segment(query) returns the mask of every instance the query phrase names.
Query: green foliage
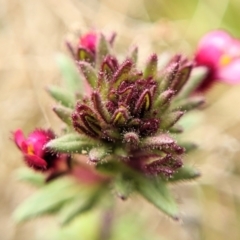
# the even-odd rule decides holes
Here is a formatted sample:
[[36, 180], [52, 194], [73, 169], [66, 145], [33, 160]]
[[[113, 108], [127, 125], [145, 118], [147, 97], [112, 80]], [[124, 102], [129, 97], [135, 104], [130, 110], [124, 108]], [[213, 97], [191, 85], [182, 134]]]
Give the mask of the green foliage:
[[73, 108], [75, 104], [75, 98], [73, 94], [65, 89], [61, 88], [57, 86], [52, 85], [47, 88], [47, 90], [52, 97], [58, 102], [64, 106], [66, 107]]
[[185, 153], [188, 153], [197, 149], [197, 145], [191, 142], [179, 142], [179, 145], [183, 147], [185, 149]]
[[194, 91], [201, 83], [204, 79], [204, 78], [207, 73], [207, 69], [204, 67], [198, 67], [193, 69], [191, 74], [190, 77], [187, 82], [183, 87], [179, 93], [176, 99], [176, 100], [181, 99], [183, 99], [190, 96]]
[[95, 209], [95, 210], [85, 212], [80, 215], [76, 216], [76, 218], [72, 221], [57, 230], [53, 231], [49, 234], [50, 233], [44, 234], [42, 239], [47, 240], [67, 240], [65, 239], [74, 240], [82, 240], [80, 239], [89, 240], [98, 240], [99, 235], [101, 230], [100, 227], [101, 218], [100, 211], [99, 211]]
[[80, 92], [84, 91], [84, 85], [82, 79], [81, 79], [78, 71], [73, 61], [65, 55], [63, 54], [58, 54], [56, 60], [62, 74], [63, 78], [63, 86], [66, 87], [67, 90], [74, 93], [75, 92]]
[[69, 126], [71, 126], [71, 122], [72, 124], [71, 119], [72, 109], [61, 106], [55, 106], [53, 109], [53, 110], [60, 119]]
[[102, 187], [101, 188], [95, 189], [90, 193], [86, 196], [84, 196], [84, 200], [82, 195], [77, 196], [70, 202], [63, 207], [60, 212], [60, 223], [63, 225], [69, 224], [71, 221], [79, 215], [84, 213], [92, 209], [96, 204], [100, 202], [100, 198], [101, 198], [104, 192], [106, 192], [106, 189]]
[[129, 58], [130, 59], [136, 64], [137, 64], [138, 58], [138, 48], [139, 47], [135, 46], [130, 49]]
[[51, 149], [55, 150], [59, 152], [66, 153], [82, 153], [82, 151], [87, 151], [91, 149], [92, 147], [96, 146], [96, 143], [94, 142], [95, 141], [84, 136], [83, 137], [78, 134], [71, 133], [55, 139], [54, 139], [48, 142], [46, 146], [47, 147]]
[[45, 184], [45, 180], [43, 175], [34, 171], [31, 169], [28, 168], [18, 169], [17, 176], [18, 180], [26, 182], [34, 186], [39, 187], [43, 186]]
[[103, 60], [106, 56], [107, 55], [110, 53], [110, 49], [109, 42], [108, 42], [103, 34], [100, 34], [97, 45], [96, 52], [97, 53], [96, 60], [96, 64], [98, 68], [99, 68]]
[[114, 221], [112, 236], [111, 240], [128, 240], [134, 236], [134, 239], [141, 240], [161, 240], [165, 239], [158, 235], [157, 233], [157, 237], [156, 235], [152, 233], [151, 228], [147, 227], [149, 223], [146, 215], [139, 216], [139, 209], [132, 209], [132, 211], [130, 212], [123, 212], [125, 213], [121, 216], [117, 216], [119, 217]]
[[114, 189], [116, 192], [117, 196], [121, 198], [122, 200], [126, 200], [129, 196], [135, 189], [134, 181], [132, 179], [125, 175], [121, 173], [119, 173], [115, 178], [113, 184]]
[[155, 78], [157, 76], [157, 72], [158, 68], [157, 70], [158, 59], [156, 55], [152, 55], [148, 60], [148, 61], [145, 67], [144, 73], [144, 77], [146, 78], [151, 77]]
[[84, 76], [86, 80], [90, 85], [92, 88], [96, 87], [97, 81], [97, 75], [94, 68], [90, 65], [90, 63], [82, 61], [80, 61], [78, 62], [80, 69], [81, 69]]
[[174, 199], [171, 195], [167, 187], [167, 183], [160, 178], [151, 176], [146, 176], [125, 166], [121, 163], [111, 162], [99, 164], [98, 169], [105, 173], [109, 172], [111, 173], [115, 172], [114, 176], [116, 176], [114, 183], [114, 189], [117, 194], [124, 197], [129, 195], [133, 190], [135, 190], [156, 207], [166, 214], [174, 219], [178, 219], [178, 209]]
[[[134, 48], [125, 60], [120, 60], [111, 52], [111, 40], [107, 40], [103, 34], [98, 34], [97, 38], [96, 49], [90, 50], [76, 46], [75, 60], [83, 77], [93, 90], [84, 94], [84, 82], [73, 63], [66, 57], [58, 55], [58, 63], [63, 74], [64, 88], [53, 86], [48, 88], [50, 95], [61, 104], [53, 109], [59, 118], [70, 127], [68, 131], [75, 130], [77, 133], [69, 133], [47, 142], [43, 147], [59, 153], [87, 154], [89, 162], [95, 163], [96, 173], [94, 168], [80, 174], [87, 174], [91, 175], [105, 185], [104, 188], [91, 189], [86, 195], [82, 195], [80, 185], [70, 179], [64, 178], [50, 182], [21, 206], [15, 213], [15, 218], [18, 222], [26, 220], [36, 216], [60, 210], [60, 221], [62, 225], [68, 224], [79, 215], [93, 208], [108, 187], [105, 183], [109, 180], [114, 191], [121, 199], [127, 199], [132, 192], [137, 192], [164, 213], [174, 219], [178, 219], [178, 208], [167, 186], [168, 182], [194, 179], [200, 175], [197, 171], [187, 166], [181, 168], [184, 148], [188, 151], [193, 150], [194, 144], [177, 142], [169, 132], [181, 133], [182, 129], [175, 125], [186, 112], [197, 108], [203, 103], [203, 99], [198, 97], [189, 97], [201, 82], [206, 73], [206, 68], [194, 68], [194, 63], [179, 55], [173, 56], [162, 70], [158, 70], [158, 56], [154, 54], [150, 56], [142, 70], [137, 68], [137, 59], [138, 49]], [[71, 171], [80, 170], [79, 162], [74, 160]], [[25, 176], [26, 180], [34, 182], [33, 178]]]
[[147, 178], [140, 174], [135, 174], [134, 179], [136, 187], [136, 190], [146, 199], [153, 204], [153, 205], [166, 214], [176, 220], [178, 219], [178, 209], [176, 203], [174, 199], [171, 195], [169, 191], [165, 182], [160, 179], [155, 177], [151, 177]]
[[172, 177], [167, 179], [168, 182], [174, 182], [174, 183], [178, 181], [182, 181], [193, 180], [199, 177], [200, 176], [200, 172], [197, 170], [189, 166], [188, 166], [184, 165], [186, 166], [181, 167]]
[[22, 204], [17, 209], [14, 214], [14, 219], [18, 222], [22, 222], [38, 216], [51, 213], [58, 210], [60, 208], [67, 202], [77, 196], [81, 190], [81, 186], [72, 179], [68, 178], [61, 178], [47, 184], [36, 193], [29, 198]]

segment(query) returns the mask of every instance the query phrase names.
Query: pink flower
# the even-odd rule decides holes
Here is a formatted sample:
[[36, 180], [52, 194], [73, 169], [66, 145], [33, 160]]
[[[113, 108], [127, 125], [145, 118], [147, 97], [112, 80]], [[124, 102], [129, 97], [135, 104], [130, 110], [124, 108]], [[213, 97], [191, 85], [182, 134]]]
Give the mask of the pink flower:
[[202, 91], [206, 90], [217, 80], [225, 83], [232, 84], [236, 84], [240, 82], [240, 40], [234, 38], [230, 36], [227, 32], [221, 30], [217, 30], [209, 33], [204, 36], [200, 41], [198, 45], [196, 54], [195, 59], [197, 66], [203, 66], [208, 67], [209, 71], [205, 79], [196, 91]]
[[66, 154], [58, 154], [50, 150], [45, 148], [46, 143], [55, 138], [55, 137], [54, 133], [50, 130], [44, 130], [40, 129], [34, 130], [26, 139], [21, 129], [14, 131], [14, 140], [16, 144], [23, 154], [25, 160], [28, 166], [33, 168], [36, 170], [46, 171], [58, 168], [62, 168], [62, 164], [58, 164], [61, 162], [64, 162], [59, 160], [64, 160], [65, 163], [66, 161]]
[[96, 49], [97, 38], [97, 34], [94, 32], [88, 32], [88, 33], [80, 37], [79, 44], [79, 46], [84, 48], [88, 50], [93, 53], [95, 53]]

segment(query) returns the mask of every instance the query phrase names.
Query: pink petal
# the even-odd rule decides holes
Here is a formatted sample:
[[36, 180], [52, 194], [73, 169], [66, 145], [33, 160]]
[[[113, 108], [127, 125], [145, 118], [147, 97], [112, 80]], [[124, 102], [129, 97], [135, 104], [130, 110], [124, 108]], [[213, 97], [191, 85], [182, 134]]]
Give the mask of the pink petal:
[[240, 57], [240, 41], [236, 39], [233, 39], [229, 45], [227, 49], [225, 49], [225, 54], [226, 54], [234, 58], [235, 57]]
[[28, 146], [26, 142], [27, 141], [23, 141], [21, 147], [22, 152], [27, 154], [28, 152]]
[[30, 167], [32, 167], [36, 169], [46, 169], [47, 165], [46, 161], [43, 159], [35, 155], [31, 155], [27, 154], [25, 155], [25, 159], [27, 163]]
[[200, 50], [196, 53], [195, 60], [198, 66], [207, 66], [213, 68], [215, 68], [217, 65], [221, 56], [222, 56], [222, 51], [216, 48], [212, 48], [211, 46], [207, 47], [206, 45], [206, 47]]
[[80, 38], [80, 42], [79, 42], [81, 46], [82, 46], [93, 52], [95, 52], [97, 38], [97, 34], [94, 32], [90, 32], [84, 35]]
[[33, 143], [38, 142], [38, 143], [40, 142], [44, 144], [48, 141], [54, 138], [54, 133], [53, 135], [52, 131], [48, 130], [37, 129], [35, 130], [31, 133], [29, 135], [27, 139], [28, 141]]
[[200, 40], [199, 45], [198, 44], [199, 49], [202, 49], [206, 47], [211, 47], [222, 50], [226, 48], [225, 47], [229, 45], [230, 44], [228, 43], [232, 41], [232, 37], [226, 32], [221, 30], [218, 30], [210, 32], [207, 34]]
[[233, 41], [233, 40], [229, 34], [223, 31], [219, 30], [215, 31], [213, 31], [205, 35], [199, 42], [195, 58], [197, 63], [197, 65], [205, 65], [210, 67], [214, 67], [218, 64], [219, 60], [219, 59], [222, 55], [231, 45]]
[[19, 129], [17, 130], [13, 133], [14, 137], [14, 141], [20, 150], [22, 150], [22, 144], [25, 140], [25, 138], [23, 134], [22, 130]]
[[239, 84], [240, 82], [240, 58], [233, 61], [233, 62], [224, 67], [220, 68], [217, 76], [220, 81], [230, 84]]
[[33, 131], [28, 137], [26, 141], [27, 145], [31, 145], [33, 146], [35, 155], [39, 156], [40, 157], [43, 155], [44, 147], [45, 144], [49, 141], [55, 138], [55, 137], [52, 131], [48, 130], [36, 129], [38, 130]]

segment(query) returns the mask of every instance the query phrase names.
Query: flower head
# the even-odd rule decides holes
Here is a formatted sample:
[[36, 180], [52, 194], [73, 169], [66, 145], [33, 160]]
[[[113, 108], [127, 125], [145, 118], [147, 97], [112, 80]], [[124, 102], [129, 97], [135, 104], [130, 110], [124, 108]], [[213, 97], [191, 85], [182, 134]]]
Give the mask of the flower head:
[[107, 48], [112, 45], [115, 39], [115, 33], [113, 33], [109, 36], [107, 37], [101, 33], [93, 32], [95, 31], [91, 31], [79, 37], [78, 43], [77, 46], [73, 46], [70, 42], [66, 42], [66, 44], [70, 52], [76, 61], [85, 61], [90, 63], [93, 65], [97, 64], [95, 63], [101, 59], [96, 59], [96, 55], [100, 55], [96, 53], [99, 49], [99, 44], [100, 46], [103, 42], [105, 44], [104, 48], [102, 48], [103, 52], [100, 54], [104, 55]]
[[[55, 87], [51, 88], [50, 94], [60, 103], [54, 110], [58, 117], [66, 124], [64, 134], [57, 138], [51, 131], [35, 130], [26, 139], [20, 129], [14, 133], [15, 142], [23, 154], [28, 165], [41, 170], [55, 169], [55, 163], [71, 154], [71, 174], [84, 183], [94, 185], [94, 189], [82, 207], [77, 209], [77, 213], [82, 212], [96, 203], [100, 196], [104, 196], [106, 185], [110, 186], [121, 199], [125, 199], [134, 191], [139, 193], [154, 205], [173, 218], [178, 220], [178, 212], [174, 200], [169, 193], [167, 187], [167, 182], [171, 182], [196, 178], [200, 174], [194, 170], [183, 165], [183, 155], [189, 150], [194, 149], [195, 144], [178, 141], [174, 138], [176, 134], [182, 133], [182, 129], [178, 124], [179, 119], [187, 112], [200, 106], [204, 101], [202, 97], [192, 95], [200, 78], [192, 78], [191, 74], [194, 70], [194, 63], [180, 55], [175, 55], [164, 68], [158, 69], [158, 57], [155, 53], [149, 57], [143, 69], [139, 70], [137, 61], [138, 57], [138, 47], [133, 48], [123, 60], [117, 57], [111, 49], [114, 38], [114, 33], [109, 40], [102, 34], [89, 33], [82, 37], [77, 49], [73, 48], [71, 44], [67, 43], [81, 74], [81, 78], [76, 77], [76, 73], [67, 76], [67, 90]], [[80, 78], [88, 83], [86, 89], [83, 84], [77, 89]], [[70, 211], [66, 221], [76, 216], [75, 212]], [[72, 68], [66, 65], [63, 69], [71, 73]], [[74, 201], [70, 200], [67, 204], [75, 203], [75, 196]]]
[[[89, 160], [96, 163], [102, 160], [109, 160], [112, 154], [117, 159], [121, 159], [130, 166], [140, 171], [150, 174], [160, 174], [171, 176], [176, 170], [182, 166], [182, 155], [184, 150], [169, 134], [177, 121], [181, 118], [184, 113], [184, 109], [170, 107], [173, 100], [188, 79], [193, 63], [178, 55], [173, 57], [162, 73], [158, 73], [157, 68], [158, 57], [154, 54], [148, 60], [144, 72], [139, 71], [132, 59], [128, 58], [120, 64], [115, 57], [110, 55], [106, 56], [102, 62], [97, 76], [90, 64], [83, 62], [79, 62], [79, 66], [88, 82], [90, 82], [93, 89], [90, 96], [86, 96], [83, 100], [77, 102], [75, 109], [72, 115], [72, 122], [76, 131], [82, 135], [85, 135], [99, 142], [99, 147], [89, 151]], [[118, 155], [119, 150], [122, 154]]]
[[53, 151], [44, 147], [51, 140], [55, 138], [54, 133], [50, 130], [46, 130], [38, 129], [29, 134], [26, 139], [21, 129], [14, 131], [14, 140], [16, 144], [23, 154], [25, 161], [29, 167], [31, 167], [39, 171], [46, 171], [58, 168], [58, 170], [62, 170], [66, 167], [64, 163], [66, 159], [66, 154], [60, 154], [60, 155]]
[[96, 50], [97, 38], [97, 34], [94, 32], [88, 32], [88, 33], [80, 37], [79, 42], [79, 47], [82, 47], [90, 51], [94, 54]]
[[218, 31], [213, 31], [205, 35], [200, 41], [198, 45], [195, 57], [196, 64], [199, 66], [204, 66], [208, 68], [208, 73], [206, 77], [201, 84], [197, 90], [199, 91], [203, 91], [207, 89], [217, 80], [230, 84], [234, 84], [239, 83], [240, 79], [240, 40], [236, 39], [232, 37], [226, 32], [221, 30], [216, 30]]

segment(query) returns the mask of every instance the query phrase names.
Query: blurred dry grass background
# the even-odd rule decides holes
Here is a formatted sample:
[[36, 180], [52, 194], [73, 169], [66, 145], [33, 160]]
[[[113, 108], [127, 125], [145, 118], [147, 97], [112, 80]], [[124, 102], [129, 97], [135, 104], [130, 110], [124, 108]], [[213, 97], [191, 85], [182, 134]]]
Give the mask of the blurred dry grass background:
[[[27, 133], [36, 126], [59, 128], [59, 122], [51, 111], [53, 103], [43, 89], [47, 84], [60, 82], [60, 76], [55, 63], [55, 53], [66, 51], [63, 43], [65, 38], [72, 38], [72, 35], [94, 28], [107, 32], [115, 31], [118, 33], [117, 44], [118, 49], [125, 53], [129, 44], [134, 43], [141, 47], [140, 53], [143, 60], [152, 51], [159, 53], [167, 48], [187, 54], [192, 52], [199, 37], [209, 30], [221, 27], [240, 37], [239, 18], [240, 2], [236, 0], [167, 0], [124, 0], [120, 1], [110, 0], [71, 0], [67, 1], [47, 0], [38, 1], [26, 0], [0, 0], [0, 153], [0, 240], [37, 240], [45, 239], [42, 234], [49, 227], [56, 228], [56, 224], [51, 219], [37, 220], [17, 227], [12, 220], [11, 215], [17, 205], [25, 199], [33, 190], [17, 181], [13, 171], [23, 165], [20, 154], [10, 141], [11, 131], [21, 127]], [[186, 160], [200, 169], [202, 173], [202, 178], [192, 184], [182, 184], [173, 188], [182, 213], [182, 222], [178, 223], [172, 221], [158, 213], [155, 209], [141, 201], [136, 207], [133, 199], [124, 204], [120, 204], [121, 211], [131, 209], [137, 217], [148, 219], [149, 223], [145, 227], [159, 239], [198, 240], [236, 240], [240, 239], [240, 118], [239, 104], [240, 100], [240, 86], [230, 87], [219, 85], [207, 95], [209, 105], [199, 116], [200, 120], [197, 126], [188, 130], [187, 138], [194, 139], [201, 146], [196, 154], [189, 155]], [[127, 234], [125, 239], [136, 239]]]

